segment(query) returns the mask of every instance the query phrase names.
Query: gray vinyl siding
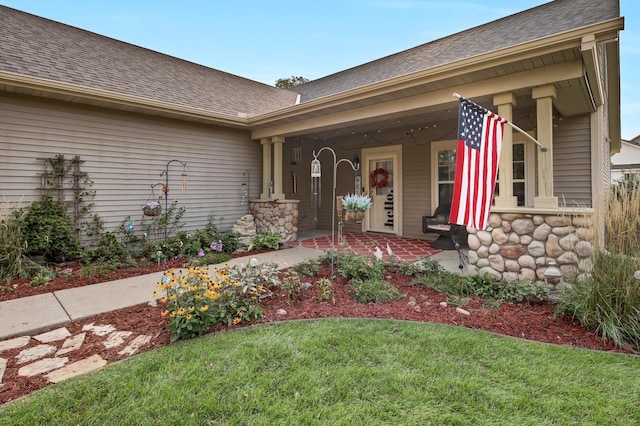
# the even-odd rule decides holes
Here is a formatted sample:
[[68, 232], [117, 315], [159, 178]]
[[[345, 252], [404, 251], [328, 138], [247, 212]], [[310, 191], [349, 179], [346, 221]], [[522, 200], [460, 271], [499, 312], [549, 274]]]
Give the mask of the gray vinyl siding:
[[403, 217], [404, 237], [411, 238], [426, 238], [422, 231], [422, 216], [431, 213], [431, 201], [430, 144], [424, 143], [419, 146], [415, 143], [404, 143], [403, 146], [403, 180], [404, 184]]
[[584, 207], [591, 206], [592, 201], [591, 187], [591, 143], [589, 114], [578, 117], [563, 119], [559, 125], [554, 130], [553, 160], [554, 164], [554, 195], [559, 198], [559, 204], [571, 207], [579, 206]]
[[[218, 128], [172, 120], [43, 101], [39, 99], [3, 95], [0, 99], [0, 193], [12, 206], [20, 202], [24, 205], [39, 198], [40, 174], [43, 170], [43, 162], [36, 159], [61, 154], [68, 158], [78, 155], [83, 162], [81, 169], [93, 182], [91, 189], [96, 191], [93, 211], [106, 221], [107, 229], [117, 227], [128, 215], [136, 221], [136, 230], [142, 217], [141, 206], [151, 197], [151, 185], [166, 180], [161, 174], [166, 170], [168, 162], [174, 159], [186, 162], [187, 191], [181, 192], [182, 166], [176, 162], [169, 165], [169, 201], [185, 207], [184, 230], [194, 230], [204, 227], [210, 215], [214, 215], [217, 224], [223, 228], [230, 228], [240, 216], [248, 213], [248, 205], [242, 205], [241, 185], [244, 171], [249, 169], [251, 198], [258, 198], [262, 170], [261, 149], [259, 143], [250, 140], [248, 132]], [[161, 194], [159, 186], [155, 194]]]

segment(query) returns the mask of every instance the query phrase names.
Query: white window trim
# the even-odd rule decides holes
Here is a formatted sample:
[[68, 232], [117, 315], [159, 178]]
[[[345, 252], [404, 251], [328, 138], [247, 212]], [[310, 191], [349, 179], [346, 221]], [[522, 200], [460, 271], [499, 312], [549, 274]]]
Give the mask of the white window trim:
[[437, 141], [431, 143], [431, 211], [433, 213], [438, 206], [438, 196], [439, 192], [438, 185], [438, 151], [443, 150], [455, 150], [457, 146], [457, 140], [450, 140], [446, 141]]
[[[535, 145], [529, 141], [524, 135], [514, 134], [513, 139], [513, 143], [523, 143], [525, 148], [525, 207], [533, 207], [535, 192], [535, 175], [536, 171], [535, 162]], [[448, 140], [446, 141], [437, 141], [431, 143], [431, 149], [430, 153], [431, 157], [431, 211], [433, 212], [438, 206], [437, 194], [439, 193], [438, 188], [438, 151], [443, 150], [455, 150], [457, 146], [457, 140]]]

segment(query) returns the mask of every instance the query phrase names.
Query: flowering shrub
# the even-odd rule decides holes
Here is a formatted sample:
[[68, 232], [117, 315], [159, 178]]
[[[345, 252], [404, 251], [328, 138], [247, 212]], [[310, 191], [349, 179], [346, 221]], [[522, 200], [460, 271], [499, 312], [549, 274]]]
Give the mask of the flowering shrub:
[[269, 293], [268, 285], [279, 284], [275, 267], [270, 264], [260, 264], [255, 258], [249, 263], [231, 268], [227, 265], [214, 271], [212, 277], [208, 268], [195, 267], [182, 270], [169, 269], [157, 285], [158, 289], [153, 296], [158, 297], [163, 294], [160, 301], [168, 305], [161, 315], [169, 317], [170, 321], [168, 328], [171, 332], [171, 342], [191, 338], [205, 333], [214, 325], [223, 324], [229, 327], [244, 322], [260, 319], [264, 311], [258, 302]]

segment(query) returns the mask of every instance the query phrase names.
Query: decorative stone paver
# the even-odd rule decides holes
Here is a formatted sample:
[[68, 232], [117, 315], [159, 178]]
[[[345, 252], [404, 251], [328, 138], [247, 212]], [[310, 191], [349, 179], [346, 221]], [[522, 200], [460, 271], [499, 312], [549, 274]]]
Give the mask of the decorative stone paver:
[[[51, 382], [56, 383], [71, 377], [95, 370], [109, 363], [98, 354], [91, 355], [81, 360], [69, 364], [69, 358], [60, 356], [71, 352], [81, 350], [85, 342], [88, 331], [96, 336], [103, 337], [102, 344], [106, 349], [112, 349], [124, 345], [130, 337], [135, 333], [131, 331], [118, 331], [114, 326], [109, 324], [103, 325], [91, 323], [83, 326], [82, 331], [74, 336], [64, 327], [34, 336], [23, 336], [0, 342], [0, 351], [17, 350], [36, 342], [42, 343], [35, 346], [25, 348], [12, 358], [10, 357], [0, 358], [0, 390], [7, 384], [2, 382], [7, 369], [15, 368], [22, 364], [17, 373], [19, 376], [28, 377], [42, 375]], [[137, 335], [128, 345], [117, 353], [122, 356], [129, 356], [138, 352], [153, 339], [151, 335]]]
[[39, 359], [54, 353], [57, 351], [57, 347], [50, 345], [39, 345], [34, 347], [26, 349], [22, 351], [17, 355], [16, 360], [16, 364], [21, 364]]
[[0, 359], [0, 389], [3, 386], [2, 381], [7, 365], [7, 359], [1, 358]]
[[126, 347], [122, 350], [117, 353], [120, 355], [125, 355], [130, 356], [137, 352], [140, 348], [146, 344], [151, 340], [151, 336], [147, 335], [139, 335]]
[[42, 343], [50, 343], [55, 341], [59, 341], [67, 338], [71, 336], [71, 333], [64, 327], [50, 331], [32, 337]]
[[51, 372], [44, 376], [51, 382], [57, 383], [72, 377], [92, 371], [100, 368], [107, 364], [107, 361], [103, 359], [100, 355], [95, 354], [87, 358], [67, 365], [62, 368]]
[[20, 368], [17, 375], [30, 377], [36, 375], [46, 373], [53, 370], [58, 369], [64, 366], [68, 361], [68, 357], [64, 357], [60, 358], [45, 358]]
[[17, 349], [26, 346], [29, 342], [31, 338], [30, 336], [22, 336], [19, 337], [0, 342], [0, 353], [6, 350]]
[[60, 356], [79, 349], [83, 343], [87, 332], [84, 332], [66, 339], [61, 348], [61, 349], [56, 352], [56, 356]]
[[115, 348], [124, 344], [125, 340], [134, 333], [130, 331], [114, 331], [108, 335], [106, 340], [103, 343], [104, 347], [107, 349]]
[[105, 336], [117, 330], [116, 329], [113, 325], [95, 325], [91, 323], [84, 326], [83, 325], [82, 331], [89, 331], [98, 336]]

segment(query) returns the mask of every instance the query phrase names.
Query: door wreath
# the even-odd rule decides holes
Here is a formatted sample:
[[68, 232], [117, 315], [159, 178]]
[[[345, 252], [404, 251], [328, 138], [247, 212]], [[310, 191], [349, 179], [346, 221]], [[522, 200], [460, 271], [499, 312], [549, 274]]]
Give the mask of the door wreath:
[[377, 168], [370, 173], [370, 186], [373, 188], [383, 188], [387, 186], [389, 182], [389, 172], [383, 168]]

